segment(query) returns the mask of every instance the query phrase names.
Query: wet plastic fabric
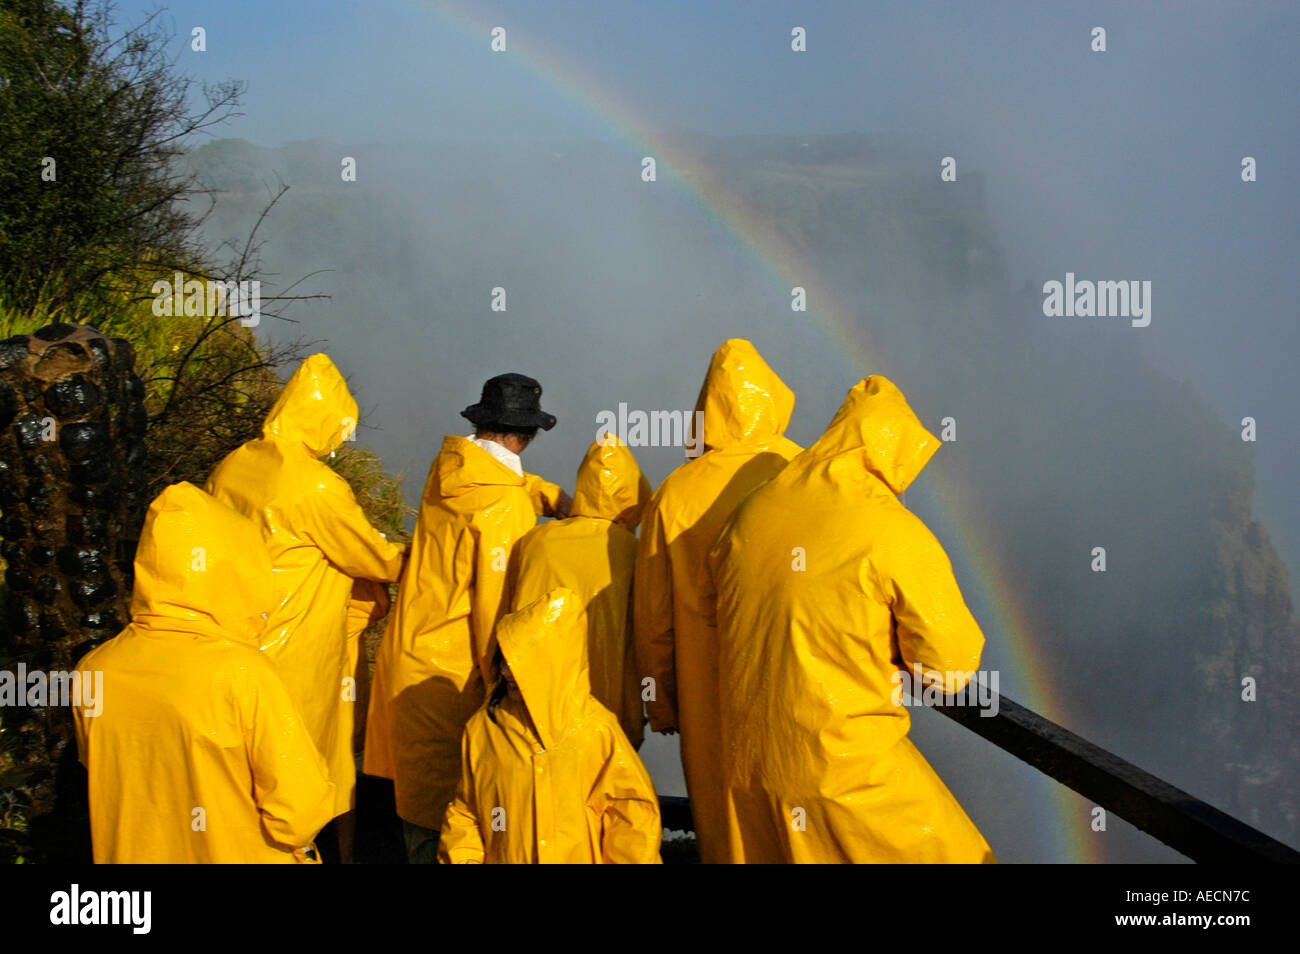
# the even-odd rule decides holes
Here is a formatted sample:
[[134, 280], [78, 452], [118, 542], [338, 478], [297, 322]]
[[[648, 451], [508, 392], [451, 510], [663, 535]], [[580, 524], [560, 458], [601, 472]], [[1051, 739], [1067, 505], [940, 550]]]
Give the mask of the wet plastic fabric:
[[675, 469], [656, 490], [643, 520], [635, 578], [635, 639], [639, 675], [654, 678], [655, 699], [646, 703], [652, 730], [679, 729], [682, 759], [701, 857], [706, 864], [726, 861], [719, 716], [716, 636], [702, 620], [701, 587], [708, 550], [733, 508], [753, 490], [779, 472], [802, 448], [782, 436], [794, 407], [794, 395], [747, 340], [730, 339], [714, 353], [697, 407], [704, 412], [705, 453]]
[[560, 585], [578, 593], [586, 610], [588, 662], [593, 696], [618, 717], [621, 727], [635, 748], [640, 748], [644, 734], [644, 716], [632, 637], [631, 594], [637, 545], [635, 531], [651, 491], [630, 450], [609, 433], [591, 445], [577, 472], [570, 518], [539, 525], [528, 532], [519, 544], [513, 607], [526, 606]]
[[88, 771], [93, 852], [96, 863], [289, 863], [306, 860], [301, 851], [333, 816], [335, 794], [326, 767], [282, 681], [258, 647], [266, 612], [274, 607], [270, 562], [256, 526], [187, 482], [165, 488], [148, 510], [136, 556], [131, 623], [121, 634], [85, 656], [77, 666], [83, 680], [102, 672], [101, 709], [74, 708], [80, 758]]
[[353, 700], [355, 704], [341, 708], [340, 734], [344, 737], [350, 739], [354, 762], [357, 753], [362, 751], [364, 743], [364, 718], [357, 718], [363, 714], [358, 708], [368, 700], [370, 677], [362, 640], [363, 633], [367, 628], [385, 617], [390, 610], [390, 600], [386, 585], [371, 580], [355, 579], [348, 603], [346, 631], [347, 637], [347, 671], [354, 681], [345, 685], [345, 696]]
[[329, 767], [337, 788], [337, 815], [351, 810], [355, 797], [355, 767], [352, 738], [356, 662], [348, 632], [348, 606], [354, 578], [388, 582], [396, 580], [401, 572], [403, 549], [373, 529], [345, 480], [317, 458], [335, 450], [357, 425], [357, 406], [341, 374], [326, 354], [308, 357], [294, 373], [265, 420], [262, 438], [246, 443], [221, 461], [206, 483], [210, 493], [259, 525], [271, 555], [278, 602], [271, 614], [261, 647], [283, 677]]
[[514, 544], [536, 524], [537, 513], [552, 513], [561, 489], [530, 474], [519, 475], [465, 437], [447, 436], [431, 467], [423, 494], [409, 558], [376, 662], [367, 723], [364, 772], [394, 780], [398, 816], [416, 825], [437, 830], [460, 777], [460, 739], [465, 724], [481, 703], [494, 647], [490, 637], [498, 619], [508, 607], [507, 573]]
[[658, 863], [662, 828], [657, 798], [650, 778], [612, 714], [593, 697], [587, 681], [586, 628], [580, 595], [559, 587], [499, 622], [496, 638], [519, 689], [520, 700], [507, 693], [493, 709], [484, 704], [469, 721], [463, 737], [463, 772], [441, 830], [439, 857], [445, 863]]
[[740, 862], [977, 862], [994, 860], [982, 835], [906, 735], [911, 724], [908, 709], [892, 699], [898, 669], [957, 674], [946, 685], [956, 691], [978, 667], [984, 639], [959, 590], [948, 560], [936, 538], [896, 497], [913, 481], [939, 446], [890, 380], [873, 375], [854, 387], [822, 438], [739, 506], [709, 556], [721, 653], [722, 709], [733, 861]]

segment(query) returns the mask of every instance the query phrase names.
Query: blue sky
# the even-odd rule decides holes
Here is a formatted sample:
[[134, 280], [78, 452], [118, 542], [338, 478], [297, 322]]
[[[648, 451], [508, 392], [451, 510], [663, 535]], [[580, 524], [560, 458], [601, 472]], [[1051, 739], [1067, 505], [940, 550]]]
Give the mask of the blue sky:
[[[1054, 127], [1076, 125], [1079, 146], [1103, 145], [1077, 125], [1090, 117], [1070, 115], [1071, 89], [1088, 80], [1079, 97], [1103, 102], [1134, 132], [1189, 118], [1183, 110], [1152, 117], [1149, 97], [1181, 89], [1205, 95], [1189, 105], [1213, 112], [1220, 132], [1253, 130], [1288, 101], [1289, 89], [1265, 81], [1271, 68], [1294, 80], [1298, 73], [1287, 43], [1298, 18], [1284, 5], [1179, 4], [1172, 19], [1160, 5], [1104, 4], [760, 3], [476, 2], [474, 20], [506, 27], [511, 47], [527, 60], [531, 46], [556, 52], [664, 125], [724, 132], [814, 132], [917, 126], [959, 113], [969, 94], [1000, 95]], [[269, 145], [325, 135], [344, 141], [389, 141], [397, 121], [412, 137], [490, 134], [505, 115], [513, 128], [531, 120], [533, 130], [582, 131], [588, 121], [559, 97], [549, 96], [527, 69], [482, 69], [492, 56], [486, 35], [465, 34], [458, 6], [421, 0], [217, 2], [176, 1], [165, 5], [184, 67], [205, 78], [237, 77], [249, 81], [248, 116], [229, 131]], [[1108, 28], [1109, 53], [1090, 57], [1088, 31], [1097, 24]], [[192, 53], [179, 42], [196, 25], [207, 29], [208, 52]], [[790, 56], [789, 31], [795, 24], [808, 30], [808, 54]], [[123, 21], [134, 21], [155, 3], [120, 2]], [[1254, 75], [1234, 74], [1248, 50]], [[526, 100], [529, 116], [498, 107]], [[510, 57], [495, 57], [494, 68], [511, 64]]]

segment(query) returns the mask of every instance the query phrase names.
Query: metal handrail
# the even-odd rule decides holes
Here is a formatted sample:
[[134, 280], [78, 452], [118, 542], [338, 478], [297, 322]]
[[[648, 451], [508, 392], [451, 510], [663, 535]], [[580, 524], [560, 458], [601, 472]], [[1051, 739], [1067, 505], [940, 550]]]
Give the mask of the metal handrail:
[[[953, 702], [931, 706], [949, 718], [1197, 862], [1208, 863], [1300, 863], [1299, 852], [1011, 700], [981, 686], [977, 705]], [[663, 826], [670, 830], [693, 831], [688, 797], [660, 796]], [[965, 699], [976, 697], [967, 691]]]

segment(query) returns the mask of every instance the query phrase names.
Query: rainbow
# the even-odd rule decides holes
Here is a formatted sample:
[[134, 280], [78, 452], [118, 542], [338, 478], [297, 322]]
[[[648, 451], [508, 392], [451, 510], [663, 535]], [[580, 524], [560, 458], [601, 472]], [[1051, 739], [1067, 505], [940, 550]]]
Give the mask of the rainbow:
[[[881, 367], [882, 359], [859, 317], [862, 311], [835, 298], [808, 253], [750, 205], [715, 169], [691, 154], [689, 149], [660, 132], [632, 105], [615, 97], [573, 63], [508, 29], [508, 55], [630, 147], [637, 156], [655, 156], [657, 180], [671, 183], [702, 215], [758, 263], [784, 299], [797, 284], [808, 289], [808, 315], [835, 348], [855, 383], [869, 367]], [[1019, 701], [1052, 720], [1067, 725], [1070, 721], [1032, 636], [1030, 617], [998, 557], [995, 534], [980, 524], [977, 505], [963, 500], [963, 488], [937, 468], [928, 488], [939, 511], [938, 518], [957, 563], [972, 569], [981, 603], [993, 613], [994, 631], [1013, 660], [1022, 691]], [[1055, 814], [1040, 828], [1057, 838], [1054, 855], [1073, 862], [1096, 862], [1104, 859], [1075, 794], [1043, 776], [1040, 802], [1055, 806]], [[494, 25], [453, 0], [406, 0], [414, 9], [432, 14], [486, 50]]]

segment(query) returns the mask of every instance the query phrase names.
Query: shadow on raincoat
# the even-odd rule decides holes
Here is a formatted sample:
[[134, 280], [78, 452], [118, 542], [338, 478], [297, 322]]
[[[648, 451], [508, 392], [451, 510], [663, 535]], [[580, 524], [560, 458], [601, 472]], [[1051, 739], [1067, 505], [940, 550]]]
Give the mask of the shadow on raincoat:
[[561, 585], [579, 594], [586, 610], [588, 663], [593, 696], [617, 716], [625, 734], [638, 750], [644, 738], [644, 716], [633, 644], [631, 594], [637, 545], [635, 532], [651, 491], [630, 450], [609, 433], [593, 442], [578, 469], [569, 518], [539, 525], [526, 534], [518, 546], [513, 608], [527, 605]]
[[778, 473], [802, 448], [782, 436], [794, 408], [794, 394], [772, 370], [749, 341], [731, 338], [714, 353], [696, 407], [703, 415], [705, 453], [676, 468], [656, 490], [643, 518], [634, 583], [635, 642], [639, 676], [653, 679], [654, 698], [646, 703], [652, 731], [677, 730], [681, 732], [681, 754], [701, 860], [708, 864], [727, 861], [719, 714], [716, 634], [703, 619], [701, 594], [708, 550], [735, 506], [757, 487]]
[[946, 555], [929, 529], [897, 500], [939, 447], [890, 380], [876, 374], [855, 386], [822, 437], [738, 507], [709, 555], [710, 580], [716, 588], [707, 616], [718, 625], [724, 753], [733, 862], [979, 862], [995, 860], [982, 835], [907, 736], [911, 722], [907, 707], [895, 703], [896, 671], [914, 666], [949, 675], [948, 691], [960, 689], [979, 664], [984, 639], [959, 590]]
[[130, 626], [84, 657], [77, 667], [83, 681], [102, 673], [102, 696], [94, 708], [74, 708], [80, 759], [88, 769], [94, 858], [97, 863], [295, 863], [334, 814], [335, 790], [325, 765], [279, 675], [258, 648], [267, 613], [275, 607], [271, 565], [257, 526], [187, 482], [167, 487], [149, 507], [136, 555]]
[[493, 666], [493, 693], [468, 722], [462, 741], [462, 775], [440, 831], [439, 858], [445, 863], [659, 863], [662, 826], [656, 794], [650, 778], [613, 715], [591, 695], [586, 656], [586, 626], [581, 596], [561, 586], [502, 619], [496, 629], [496, 644], [518, 687], [518, 696], [505, 690], [504, 680]]

